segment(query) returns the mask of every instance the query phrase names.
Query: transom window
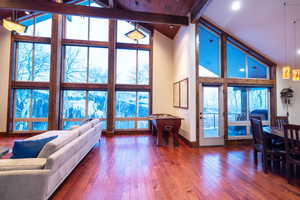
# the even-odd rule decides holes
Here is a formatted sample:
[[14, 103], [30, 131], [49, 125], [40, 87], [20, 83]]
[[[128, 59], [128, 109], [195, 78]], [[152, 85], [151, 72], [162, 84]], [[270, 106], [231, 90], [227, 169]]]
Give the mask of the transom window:
[[27, 27], [25, 32], [20, 35], [22, 35], [26, 36], [45, 37], [51, 37], [52, 18], [52, 14], [47, 13], [49, 14], [44, 14], [32, 17], [28, 19], [24, 19], [19, 21], [19, 23]]
[[14, 94], [15, 98], [14, 107], [14, 131], [20, 132], [21, 131], [39, 131], [48, 129], [48, 118], [49, 96], [49, 90], [40, 90], [20, 89], [16, 89]]
[[220, 46], [221, 42], [220, 40], [220, 36], [204, 27], [205, 26], [199, 26], [199, 76], [204, 77], [220, 77], [221, 73], [221, 63], [220, 52], [221, 54]]
[[[66, 26], [65, 33], [65, 38], [68, 39], [84, 40], [99, 41], [108, 41], [109, 37], [108, 38], [109, 28], [109, 20], [107, 19], [96, 18], [92, 17], [76, 16], [70, 16], [70, 15], [65, 17]], [[95, 7], [102, 7], [96, 3], [92, 1], [83, 1], [81, 2], [76, 5], [81, 5]]]
[[149, 127], [148, 121], [146, 117], [149, 115], [149, 92], [116, 91], [116, 128], [119, 129], [148, 129]]
[[65, 90], [63, 94], [63, 128], [68, 129], [75, 125], [79, 125], [81, 121], [85, 118], [96, 118], [102, 120], [102, 128], [104, 129], [106, 128], [107, 108], [107, 91], [93, 91], [71, 90]]
[[245, 52], [236, 46], [229, 42], [227, 42], [227, 77], [230, 78], [252, 78], [267, 79], [269, 78], [268, 71], [268, 67], [264, 64], [260, 62], [256, 59]]
[[65, 56], [64, 77], [64, 81], [72, 83], [107, 83], [108, 79], [108, 49], [106, 48], [93, 47], [77, 46], [65, 46]]
[[50, 65], [50, 54], [51, 48], [50, 44], [35, 43], [23, 42], [18, 42], [17, 45], [17, 58], [16, 80], [19, 81], [30, 81], [47, 82], [49, 81]]

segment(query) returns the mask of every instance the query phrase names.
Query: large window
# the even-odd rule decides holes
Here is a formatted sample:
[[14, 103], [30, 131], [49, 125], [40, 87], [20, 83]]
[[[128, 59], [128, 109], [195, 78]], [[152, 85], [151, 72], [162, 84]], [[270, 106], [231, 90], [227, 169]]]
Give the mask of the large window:
[[64, 82], [79, 83], [107, 83], [108, 79], [108, 49], [106, 48], [93, 47], [77, 46], [65, 46], [65, 55], [64, 78]]
[[40, 90], [20, 89], [15, 89], [14, 116], [14, 131], [39, 131], [48, 129], [48, 117], [49, 95], [49, 90]]
[[269, 124], [269, 88], [259, 88], [237, 87], [228, 87], [228, 137], [235, 136], [240, 136], [244, 137], [246, 136], [250, 136], [251, 131], [250, 130], [250, 120], [249, 122], [251, 116], [258, 116], [262, 118], [264, 126], [265, 125]]
[[220, 77], [221, 71], [221, 67], [220, 69], [221, 63], [220, 64], [221, 60], [220, 54], [221, 54], [220, 46], [221, 42], [220, 40], [220, 36], [204, 27], [205, 26], [199, 26], [199, 57], [199, 76], [204, 77]]
[[149, 92], [140, 92], [122, 91], [118, 91], [116, 94], [116, 128], [119, 129], [148, 129], [149, 126], [146, 118], [149, 114]]
[[[66, 25], [65, 38], [68, 39], [84, 40], [99, 41], [108, 41], [109, 37], [108, 38], [109, 28], [109, 20], [107, 19], [95, 18], [91, 17], [75, 16], [67, 16], [65, 17]], [[84, 1], [77, 4], [80, 5], [95, 7], [99, 7], [101, 6], [92, 1]]]
[[34, 43], [20, 42], [18, 43], [17, 44], [17, 60], [16, 81], [30, 81], [47, 82], [49, 81], [50, 65], [50, 45], [48, 44]]
[[86, 118], [96, 118], [102, 120], [102, 128], [104, 129], [106, 128], [107, 108], [107, 91], [92, 91], [70, 90], [65, 90], [63, 100], [63, 128], [68, 129], [75, 125], [79, 125], [82, 120]]
[[144, 85], [149, 85], [149, 51], [145, 50], [120, 49], [117, 49], [117, 81], [116, 79], [117, 84], [123, 84]]
[[251, 78], [268, 79], [268, 67], [260, 62], [256, 59], [248, 54], [238, 47], [229, 42], [227, 42], [227, 77], [230, 78]]
[[53, 14], [44, 14], [40, 15], [26, 19], [20, 20], [19, 23], [27, 27], [25, 32], [20, 35], [22, 35], [26, 36], [45, 37], [51, 37], [52, 16], [52, 15]]
[[[33, 13], [16, 20], [27, 27], [25, 33], [12, 35], [14, 41], [12, 55], [14, 59], [11, 79], [10, 102], [14, 102], [13, 106], [9, 108], [8, 132], [21, 132], [44, 131], [50, 129], [67, 129], [79, 124], [87, 118], [96, 118], [102, 120], [102, 128], [112, 132], [116, 129], [148, 129], [149, 125], [146, 118], [151, 111], [150, 98], [152, 90], [151, 77], [151, 55], [152, 47], [151, 32], [139, 25], [131, 22], [80, 16], [62, 16], [62, 20], [45, 13]], [[128, 38], [124, 35], [136, 27], [147, 36], [138, 42]], [[103, 7], [94, 1], [90, 0], [67, 2], [83, 6], [96, 7]], [[51, 36], [62, 36], [61, 41], [57, 41]], [[52, 30], [60, 30], [60, 25], [63, 31], [59, 32]], [[109, 35], [110, 31], [114, 34]]]

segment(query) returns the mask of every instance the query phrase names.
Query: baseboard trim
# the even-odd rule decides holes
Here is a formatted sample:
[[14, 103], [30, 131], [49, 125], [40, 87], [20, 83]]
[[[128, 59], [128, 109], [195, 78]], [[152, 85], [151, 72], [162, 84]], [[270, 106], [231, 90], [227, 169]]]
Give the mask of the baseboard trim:
[[238, 140], [225, 140], [225, 146], [229, 146], [242, 145], [251, 145], [253, 140], [251, 139], [242, 139]]
[[108, 137], [112, 137], [116, 135], [151, 135], [151, 131], [147, 130], [117, 130], [113, 132], [109, 132], [105, 130], [102, 133], [103, 135]]
[[179, 138], [186, 144], [190, 147], [193, 148], [198, 148], [199, 147], [197, 143], [198, 142], [192, 142], [187, 139], [183, 136], [179, 134]]

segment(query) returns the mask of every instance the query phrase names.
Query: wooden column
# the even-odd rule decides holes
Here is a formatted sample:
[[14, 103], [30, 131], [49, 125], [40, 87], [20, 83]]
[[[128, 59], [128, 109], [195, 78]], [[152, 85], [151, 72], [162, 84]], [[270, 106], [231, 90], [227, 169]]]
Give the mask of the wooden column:
[[227, 140], [228, 138], [228, 85], [226, 82], [223, 86], [223, 116], [224, 126], [223, 124], [224, 130], [224, 139]]
[[[59, 116], [60, 110], [60, 96], [61, 74], [61, 50], [62, 44], [61, 46], [62, 34], [62, 19], [63, 19], [62, 15], [54, 14], [53, 13], [52, 20], [52, 25], [51, 48], [51, 64], [50, 77], [49, 100], [48, 129], [51, 130], [56, 130], [60, 128], [59, 126], [60, 114]], [[55, 2], [60, 3], [62, 3], [62, 0], [55, 0]]]
[[108, 96], [107, 117], [107, 133], [108, 135], [112, 135], [114, 134], [115, 126], [115, 118], [114, 120], [115, 112], [115, 98], [116, 78], [116, 37], [117, 21], [115, 20], [110, 20], [109, 23], [109, 42], [110, 40], [109, 49], [109, 59], [108, 80]]
[[221, 78], [226, 78], [227, 76], [227, 47], [226, 49], [227, 37], [225, 35], [221, 35]]
[[272, 126], [275, 126], [275, 122], [277, 114], [277, 92], [276, 75], [276, 71], [277, 65], [274, 65], [268, 69], [270, 69], [270, 79], [276, 82], [274, 83], [273, 87], [270, 90], [270, 114], [271, 118], [270, 121]]

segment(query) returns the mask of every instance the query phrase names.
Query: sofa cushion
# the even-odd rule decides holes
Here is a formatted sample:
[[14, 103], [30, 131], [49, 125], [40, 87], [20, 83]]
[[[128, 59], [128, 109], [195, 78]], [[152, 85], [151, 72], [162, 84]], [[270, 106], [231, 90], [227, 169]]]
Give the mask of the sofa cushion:
[[79, 136], [79, 132], [75, 130], [73, 131], [64, 131], [54, 140], [46, 144], [39, 154], [38, 153], [38, 158], [47, 158], [52, 154]]
[[92, 121], [94, 119], [90, 118], [87, 118], [85, 119], [80, 122], [80, 126], [81, 126], [87, 123]]
[[20, 170], [28, 170], [43, 169], [46, 163], [47, 159], [43, 158], [28, 158], [26, 159], [0, 159], [0, 171]]
[[79, 132], [74, 130], [51, 130], [53, 131], [48, 131], [44, 133], [37, 135], [34, 136], [26, 139], [24, 140], [33, 140], [45, 138], [53, 136], [57, 136], [67, 134], [77, 134], [75, 135], [79, 136]]
[[99, 119], [95, 119], [90, 122], [93, 126], [94, 127], [101, 122], [100, 121]]
[[52, 136], [50, 137], [41, 139], [33, 140], [18, 140], [14, 142], [13, 151], [13, 156], [10, 158], [36, 158], [45, 145], [49, 142], [58, 137], [56, 136]]
[[83, 134], [93, 127], [91, 122], [89, 122], [73, 130], [75, 131], [79, 131], [79, 134], [82, 135]]

